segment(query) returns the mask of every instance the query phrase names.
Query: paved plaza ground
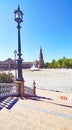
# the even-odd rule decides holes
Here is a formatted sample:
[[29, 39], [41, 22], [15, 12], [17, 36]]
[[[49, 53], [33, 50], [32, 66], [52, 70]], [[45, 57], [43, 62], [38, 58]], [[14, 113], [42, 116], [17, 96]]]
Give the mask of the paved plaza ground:
[[65, 95], [64, 93], [60, 93], [41, 90], [37, 90], [37, 96], [35, 97], [25, 98], [21, 99], [16, 97], [9, 97], [5, 99], [1, 102], [0, 103], [0, 109], [1, 107], [0, 114], [0, 130], [72, 130], [72, 101], [68, 98], [71, 97], [71, 94], [66, 94], [66, 95], [68, 99], [66, 100], [59, 99], [61, 95]]
[[[35, 80], [37, 89], [36, 92], [37, 96], [35, 97], [30, 97], [26, 98], [24, 97], [23, 99], [16, 97], [11, 97], [5, 98], [5, 99], [0, 101], [0, 130], [72, 130], [72, 92], [71, 94], [72, 87], [71, 89], [72, 83], [72, 70], [64, 70], [66, 69], [60, 70], [54, 70], [50, 69], [52, 70], [44, 70], [33, 72], [29, 70], [24, 70], [23, 73], [25, 80], [25, 85], [32, 87], [32, 81]], [[67, 98], [62, 98], [62, 97], [66, 97]], [[60, 87], [61, 85], [61, 89]]]

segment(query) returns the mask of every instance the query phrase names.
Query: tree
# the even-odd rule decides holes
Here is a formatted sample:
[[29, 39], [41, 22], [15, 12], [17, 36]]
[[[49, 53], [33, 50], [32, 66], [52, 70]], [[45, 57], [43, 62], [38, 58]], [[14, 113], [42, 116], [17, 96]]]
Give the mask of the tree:
[[64, 56], [63, 58], [56, 61], [54, 58], [51, 62], [51, 63], [48, 62], [45, 64], [46, 68], [72, 68], [72, 59], [71, 58], [69, 59]]
[[56, 61], [57, 60], [53, 59], [51, 65], [52, 63], [52, 68], [56, 68]]

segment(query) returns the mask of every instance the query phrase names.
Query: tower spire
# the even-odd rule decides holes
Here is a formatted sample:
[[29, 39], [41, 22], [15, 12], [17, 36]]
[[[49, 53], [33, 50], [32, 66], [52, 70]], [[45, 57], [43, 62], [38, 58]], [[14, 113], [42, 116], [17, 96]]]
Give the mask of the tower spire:
[[39, 58], [39, 66], [40, 68], [44, 68], [44, 62], [43, 58], [42, 47], [40, 47], [40, 51]]

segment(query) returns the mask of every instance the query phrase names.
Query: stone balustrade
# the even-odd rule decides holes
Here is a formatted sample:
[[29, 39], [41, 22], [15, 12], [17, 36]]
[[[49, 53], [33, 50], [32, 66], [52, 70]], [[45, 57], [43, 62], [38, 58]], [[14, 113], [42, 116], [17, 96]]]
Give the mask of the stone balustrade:
[[18, 85], [14, 83], [0, 83], [0, 98], [10, 96], [18, 96], [19, 94], [18, 89]]
[[0, 98], [8, 97], [9, 96], [21, 96], [19, 97], [28, 96], [36, 96], [36, 88], [34, 84], [33, 87], [33, 88], [28, 87], [23, 85], [23, 84], [19, 82], [17, 83], [0, 83]]

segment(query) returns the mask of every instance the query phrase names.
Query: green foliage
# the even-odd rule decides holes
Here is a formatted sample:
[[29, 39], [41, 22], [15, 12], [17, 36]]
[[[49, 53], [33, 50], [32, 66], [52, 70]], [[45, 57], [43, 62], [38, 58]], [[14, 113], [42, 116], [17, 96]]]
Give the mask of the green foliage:
[[0, 83], [10, 83], [14, 82], [14, 78], [12, 74], [13, 73], [7, 73], [9, 74], [4, 73], [0, 73]]
[[65, 57], [63, 57], [63, 58], [56, 61], [54, 58], [51, 62], [52, 63], [47, 62], [46, 64], [45, 62], [45, 67], [48, 68], [72, 68], [72, 59], [71, 58], [69, 59]]
[[51, 65], [48, 61], [45, 65], [45, 68], [51, 68]]

